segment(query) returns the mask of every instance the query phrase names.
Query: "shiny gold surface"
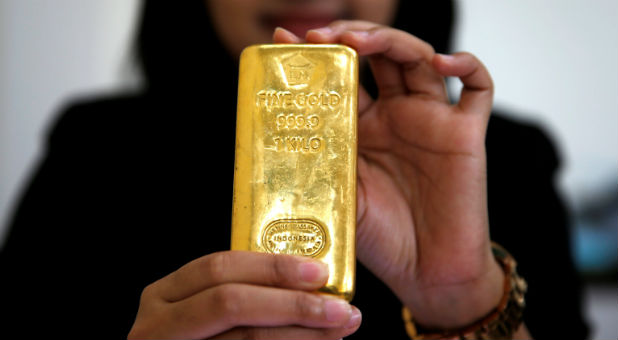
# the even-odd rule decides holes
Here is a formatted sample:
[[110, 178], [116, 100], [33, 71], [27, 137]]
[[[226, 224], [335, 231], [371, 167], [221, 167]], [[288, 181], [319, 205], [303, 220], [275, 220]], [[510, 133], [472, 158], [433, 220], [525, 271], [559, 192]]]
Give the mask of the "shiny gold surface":
[[341, 45], [275, 44], [251, 46], [245, 49], [240, 60], [237, 118], [236, 153], [232, 229], [232, 249], [310, 256], [323, 261], [329, 265], [330, 276], [326, 286], [320, 290], [351, 300], [354, 293], [355, 261], [357, 126], [358, 59], [354, 50]]

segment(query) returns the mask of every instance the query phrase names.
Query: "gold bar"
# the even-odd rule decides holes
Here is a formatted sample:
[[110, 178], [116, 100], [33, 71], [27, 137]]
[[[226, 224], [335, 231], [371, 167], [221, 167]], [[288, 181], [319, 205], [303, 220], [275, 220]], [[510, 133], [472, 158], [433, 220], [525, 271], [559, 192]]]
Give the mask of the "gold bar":
[[333, 294], [350, 301], [354, 295], [355, 266], [356, 189], [358, 58], [354, 49], [341, 45], [293, 44], [252, 45], [243, 51], [240, 59], [232, 229], [231, 249], [310, 256], [329, 264], [329, 280], [320, 291]]

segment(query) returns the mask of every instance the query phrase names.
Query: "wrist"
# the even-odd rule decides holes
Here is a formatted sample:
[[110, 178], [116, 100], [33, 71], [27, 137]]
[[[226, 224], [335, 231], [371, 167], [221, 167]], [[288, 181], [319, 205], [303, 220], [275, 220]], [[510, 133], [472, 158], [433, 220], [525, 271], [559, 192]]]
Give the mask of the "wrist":
[[437, 339], [448, 338], [471, 339], [511, 339], [516, 335], [524, 335], [523, 331], [518, 333], [521, 329], [523, 310], [525, 306], [525, 300], [524, 296], [527, 290], [527, 283], [516, 271], [517, 264], [513, 257], [502, 247], [496, 243], [492, 243], [492, 251], [504, 273], [504, 280], [503, 294], [498, 305], [489, 313], [482, 318], [468, 325], [455, 328], [451, 327], [444, 327], [440, 329], [429, 329], [422, 327], [418, 327], [409, 309], [404, 306], [402, 314], [407, 332], [411, 339]]
[[443, 286], [431, 286], [423, 289], [419, 289], [417, 294], [407, 301], [403, 301], [405, 306], [410, 310], [415, 317], [416, 323], [426, 329], [456, 329], [470, 324], [484, 317], [497, 307], [504, 293], [504, 286], [505, 276], [504, 271], [490, 254], [485, 268], [477, 278], [461, 283]]

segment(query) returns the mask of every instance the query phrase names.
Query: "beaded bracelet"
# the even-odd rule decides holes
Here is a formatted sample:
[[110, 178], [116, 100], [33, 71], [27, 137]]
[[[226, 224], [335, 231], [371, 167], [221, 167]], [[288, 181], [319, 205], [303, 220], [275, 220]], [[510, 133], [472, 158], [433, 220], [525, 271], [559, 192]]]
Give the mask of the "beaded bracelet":
[[407, 333], [411, 339], [415, 340], [420, 339], [443, 339], [447, 338], [458, 339], [512, 339], [514, 333], [521, 324], [523, 311], [525, 304], [524, 296], [527, 289], [527, 283], [516, 271], [516, 260], [501, 246], [492, 241], [492, 251], [494, 256], [499, 263], [505, 273], [504, 288], [504, 293], [497, 307], [483, 318], [472, 324], [459, 329], [435, 330], [425, 330], [414, 323], [412, 315], [408, 308], [404, 306], [402, 309], [402, 315]]

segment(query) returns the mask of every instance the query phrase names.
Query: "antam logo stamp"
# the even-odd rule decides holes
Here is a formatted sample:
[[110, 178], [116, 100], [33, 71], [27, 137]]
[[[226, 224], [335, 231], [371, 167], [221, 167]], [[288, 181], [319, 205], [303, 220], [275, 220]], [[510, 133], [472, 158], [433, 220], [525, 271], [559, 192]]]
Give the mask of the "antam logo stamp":
[[297, 53], [290, 57], [282, 61], [282, 64], [285, 75], [285, 79], [288, 86], [293, 87], [301, 87], [306, 86], [309, 82], [311, 78], [315, 64], [311, 61], [305, 57]]

